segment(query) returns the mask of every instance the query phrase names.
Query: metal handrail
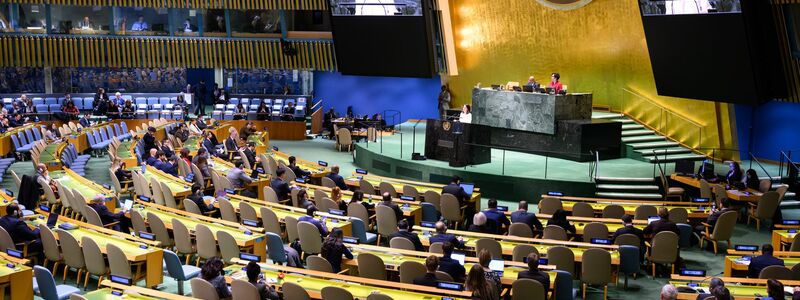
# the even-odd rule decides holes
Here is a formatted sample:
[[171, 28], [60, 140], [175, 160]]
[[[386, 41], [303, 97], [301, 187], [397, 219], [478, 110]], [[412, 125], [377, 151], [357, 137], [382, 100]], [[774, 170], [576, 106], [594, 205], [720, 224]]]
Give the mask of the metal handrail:
[[[784, 157], [788, 163], [788, 165], [794, 168], [800, 173], [800, 167], [796, 167], [798, 166], [791, 160], [790, 155], [787, 155], [784, 151], [780, 151], [781, 157], [780, 156], [779, 169], [779, 174], [782, 178], [783, 174], [783, 163]], [[790, 169], [787, 165], [787, 176], [789, 175], [788, 173]]]
[[[636, 120], [640, 123], [664, 136], [669, 138], [687, 147], [695, 150], [703, 145], [703, 130], [704, 126], [696, 121], [690, 119], [652, 100], [645, 96], [625, 88], [622, 88], [623, 92], [634, 96], [643, 101], [639, 101], [636, 103], [646, 103], [650, 105], [647, 109], [654, 108], [659, 110], [659, 118], [648, 123], [635, 116], [636, 107], [627, 103], [623, 94], [622, 100], [616, 109], [621, 113]], [[666, 133], [669, 126], [669, 119], [673, 117], [692, 127], [697, 134], [697, 141], [695, 145], [688, 145], [691, 140], [691, 136], [681, 140]]]
[[757, 164], [767, 176], [769, 178], [771, 185], [772, 183], [772, 177], [769, 173], [755, 156], [750, 152], [748, 152], [748, 153], [750, 157], [750, 164], [749, 169], [752, 169], [752, 163], [754, 160]]
[[663, 110], [671, 113], [687, 122], [691, 123], [697, 127], [701, 127], [705, 126], [684, 116], [652, 100], [645, 96], [633, 91], [629, 90], [625, 88], [621, 88], [625, 91], [635, 95], [639, 97], [653, 105], [658, 107]]

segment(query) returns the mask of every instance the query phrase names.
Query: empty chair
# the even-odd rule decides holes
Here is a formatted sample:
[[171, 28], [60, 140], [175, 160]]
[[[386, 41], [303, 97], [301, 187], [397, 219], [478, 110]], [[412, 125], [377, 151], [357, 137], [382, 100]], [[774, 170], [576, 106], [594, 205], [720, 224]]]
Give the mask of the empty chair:
[[509, 228], [508, 236], [512, 236], [525, 237], [529, 238], [533, 238], [533, 232], [531, 227], [524, 223], [512, 223]]
[[162, 247], [171, 247], [174, 243], [172, 238], [170, 237], [169, 232], [163, 220], [155, 214], [151, 212], [148, 212], [147, 217], [147, 221], [149, 222], [151, 231], [155, 236], [156, 240], [160, 242]]
[[406, 196], [414, 197], [415, 200], [419, 200], [419, 193], [417, 189], [413, 186], [409, 185], [403, 185], [403, 195]]
[[321, 292], [322, 300], [353, 300], [354, 298], [352, 294], [344, 288], [333, 286], [327, 286], [322, 288]]
[[556, 198], [546, 197], [539, 202], [539, 212], [543, 214], [548, 214], [552, 215], [555, 211], [559, 209], [563, 209], [562, 203], [560, 199]]
[[403, 283], [412, 284], [415, 277], [416, 278], [425, 275], [427, 271], [426, 267], [422, 263], [414, 261], [405, 261], [400, 264], [399, 269], [400, 282]]
[[56, 285], [55, 280], [51, 272], [45, 268], [37, 265], [34, 265], [34, 274], [41, 298], [48, 300], [68, 300], [71, 294], [79, 294], [80, 290], [74, 286], [66, 285]]
[[670, 264], [672, 267], [672, 273], [674, 273], [675, 268], [674, 264], [678, 257], [678, 249], [679, 237], [674, 232], [668, 231], [662, 231], [654, 236], [651, 242], [651, 248], [649, 252], [649, 259], [652, 269], [652, 276], [656, 277], [656, 264]]
[[584, 251], [582, 258], [582, 266], [581, 279], [582, 283], [583, 299], [586, 299], [586, 290], [588, 285], [603, 285], [604, 293], [603, 299], [607, 299], [608, 284], [611, 280], [611, 256], [609, 252], [603, 249], [593, 248]]
[[253, 300], [257, 300], [261, 299], [261, 295], [259, 291], [256, 286], [247, 281], [241, 280], [234, 280], [231, 284], [231, 294], [234, 299]]
[[379, 185], [380, 194], [389, 193], [392, 198], [396, 198], [397, 197], [397, 193], [395, 187], [391, 184], [387, 182], [381, 182]]
[[533, 253], [537, 253], [538, 255], [538, 251], [534, 246], [526, 244], [519, 244], [514, 247], [514, 248], [512, 252], [512, 261], [521, 262], [523, 262], [525, 257], [527, 257], [528, 254]]
[[[110, 270], [111, 275], [119, 276], [132, 279], [133, 284], [144, 278], [145, 274], [142, 272], [143, 262], [136, 263], [132, 265], [128, 260], [122, 249], [112, 243], [106, 244], [106, 246]], [[132, 266], [136, 268], [136, 272], [131, 270]]]
[[280, 236], [282, 233], [280, 228], [280, 224], [276, 214], [268, 207], [261, 207], [260, 210], [261, 218], [263, 227], [265, 228], [267, 232], [270, 232]]
[[188, 264], [192, 255], [196, 253], [196, 249], [192, 242], [192, 239], [188, 229], [179, 219], [175, 218], [172, 221], [172, 230], [173, 228], [175, 246], [176, 254], [185, 255], [185, 260], [184, 264]]
[[231, 263], [233, 259], [239, 257], [240, 250], [238, 246], [234, 237], [229, 232], [225, 231], [217, 231], [217, 238], [222, 259], [227, 264]]
[[298, 226], [298, 219], [291, 216], [286, 216], [285, 218], [284, 216], [284, 221], [286, 229], [286, 236], [289, 241], [294, 241], [298, 239], [299, 239]]
[[389, 241], [390, 245], [391, 248], [408, 250], [412, 251], [416, 251], [414, 244], [409, 239], [402, 237], [394, 237]]
[[595, 216], [594, 213], [594, 209], [590, 204], [583, 202], [576, 202], [573, 206], [572, 211], [572, 215], [578, 217], [586, 217], [591, 218]]
[[688, 212], [685, 208], [677, 207], [679, 208], [674, 208], [670, 210], [669, 211], [669, 219], [671, 222], [678, 223], [688, 223]]
[[588, 224], [584, 227], [583, 234], [583, 242], [591, 242], [591, 240], [596, 238], [603, 239], [608, 238], [609, 234], [608, 227], [603, 223], [593, 222]]
[[756, 225], [757, 231], [760, 231], [761, 220], [772, 220], [775, 213], [779, 205], [780, 196], [777, 192], [773, 191], [768, 191], [762, 195], [760, 200], [756, 203], [749, 203], [750, 205], [748, 212], [748, 226], [751, 220], [756, 220]]
[[656, 206], [646, 205], [641, 205], [636, 208], [634, 218], [636, 220], [647, 220], [649, 217], [658, 215]]
[[44, 254], [45, 259], [43, 264], [46, 268], [48, 262], [52, 262], [54, 263], [52, 271], [55, 274], [59, 265], [59, 264], [63, 263], [63, 256], [61, 250], [59, 246], [58, 241], [53, 232], [44, 224], [41, 224], [37, 227], [39, 228]]
[[333, 268], [329, 261], [321, 256], [314, 255], [308, 257], [306, 262], [308, 269], [322, 272], [333, 273]]
[[447, 220], [453, 223], [456, 230], [459, 224], [463, 221], [463, 212], [461, 208], [460, 204], [458, 200], [453, 194], [441, 194], [440, 201], [442, 217]]
[[379, 257], [375, 255], [368, 253], [361, 253], [356, 257], [358, 268], [358, 272], [360, 277], [361, 277], [379, 280], [386, 280], [386, 269], [383, 260]]
[[84, 280], [84, 291], [88, 284], [90, 274], [98, 277], [98, 286], [102, 279], [109, 274], [109, 269], [98, 244], [92, 239], [84, 236], [81, 241], [83, 254], [86, 264], [86, 274]]
[[428, 190], [423, 194], [424, 200], [425, 202], [430, 203], [435, 207], [438, 212], [441, 212], [441, 195], [437, 192], [432, 190]]
[[498, 241], [490, 238], [482, 238], [476, 241], [476, 252], [479, 253], [483, 250], [487, 250], [491, 255], [493, 259], [503, 259], [502, 252], [502, 247]]
[[574, 259], [575, 259], [573, 251], [569, 248], [564, 246], [555, 246], [548, 249], [547, 254], [548, 264], [556, 266], [556, 269], [568, 272], [571, 274], [574, 274]]
[[207, 260], [214, 257], [218, 257], [217, 246], [217, 242], [214, 235], [208, 227], [199, 223], [195, 228], [196, 236], [197, 254], [196, 265], [200, 265], [199, 264], [201, 260]]
[[365, 299], [368, 300], [392, 300], [394, 299], [389, 296], [384, 294], [378, 293], [372, 293]]
[[219, 199], [218, 204], [219, 202], [219, 207], [222, 219], [228, 221], [235, 223], [239, 222], [237, 217], [236, 212], [232, 204], [228, 200], [224, 199]]
[[271, 232], [266, 232], [267, 240], [267, 252], [269, 259], [273, 261], [273, 263], [278, 264], [284, 264], [288, 262], [288, 256], [283, 245], [283, 242], [281, 238], [278, 234]]
[[543, 233], [543, 238], [546, 239], [562, 240], [564, 241], [568, 240], [567, 232], [561, 227], [556, 225], [548, 225], [544, 228]]
[[207, 281], [203, 279], [199, 278], [194, 278], [190, 280], [190, 284], [192, 291], [192, 297], [200, 299], [209, 300], [218, 300], [220, 299], [214, 286]]
[[315, 225], [308, 222], [298, 222], [297, 227], [298, 234], [302, 249], [305, 255], [318, 254], [321, 252], [321, 235], [318, 228]]
[[772, 265], [774, 266], [769, 266], [761, 270], [759, 274], [759, 279], [766, 279], [787, 280], [792, 280], [794, 276], [791, 270], [784, 266]]
[[380, 243], [381, 236], [386, 237], [396, 232], [397, 232], [397, 223], [396, 216], [394, 212], [390, 207], [382, 205], [378, 205], [375, 207], [376, 213], [376, 217], [378, 228], [378, 235], [377, 242]]
[[295, 283], [291, 282], [284, 282], [282, 285], [282, 291], [285, 299], [300, 300], [311, 300], [311, 298], [306, 290], [301, 286]]
[[545, 300], [546, 291], [540, 282], [532, 279], [522, 278], [514, 281], [512, 285], [512, 300]]
[[613, 204], [611, 205], [606, 205], [603, 210], [602, 217], [605, 218], [609, 218], [618, 219], [625, 215], [625, 210], [622, 206]]
[[80, 276], [82, 272], [86, 271], [86, 267], [83, 250], [77, 240], [67, 231], [58, 229], [56, 231], [58, 235], [65, 263], [64, 270], [62, 277], [62, 283], [66, 279], [69, 269], [75, 269], [77, 272], [77, 277], [76, 284], [80, 284]]

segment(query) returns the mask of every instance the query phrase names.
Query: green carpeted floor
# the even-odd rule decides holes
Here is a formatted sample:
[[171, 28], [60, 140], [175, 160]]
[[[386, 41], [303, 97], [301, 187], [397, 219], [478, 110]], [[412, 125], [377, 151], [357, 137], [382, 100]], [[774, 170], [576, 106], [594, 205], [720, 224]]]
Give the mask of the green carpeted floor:
[[[355, 168], [351, 154], [344, 152], [338, 152], [333, 149], [333, 142], [329, 140], [316, 139], [305, 141], [272, 141], [272, 146], [278, 146], [283, 151], [311, 161], [324, 160], [341, 166], [343, 175], [351, 173]], [[657, 299], [661, 286], [666, 283], [667, 278], [659, 278], [653, 279], [642, 270], [637, 279], [629, 278], [629, 291], [622, 290], [621, 278], [619, 286], [613, 286], [609, 288], [609, 299]], [[695, 247], [680, 251], [688, 268], [708, 270], [708, 274], [714, 274], [722, 272], [724, 267], [722, 254], [716, 256], [710, 251], [704, 251]], [[743, 224], [737, 224], [733, 239], [733, 243], [761, 244], [770, 242], [769, 232], [764, 229], [760, 232], [756, 232], [753, 226], [748, 227]], [[109, 163], [108, 156], [92, 158], [86, 166], [86, 177], [99, 183], [110, 184], [110, 179], [108, 173]], [[30, 161], [14, 163], [10, 169], [20, 174], [33, 174], [33, 167]], [[177, 286], [175, 281], [165, 276], [165, 281], [161, 288], [165, 292], [177, 293]], [[10, 174], [6, 174], [0, 187], [9, 188], [16, 191]], [[793, 209], [783, 209], [785, 218], [798, 218], [800, 211]], [[602, 299], [602, 290], [589, 293], [587, 299]], [[96, 279], [90, 281], [90, 290], [95, 288]], [[503, 205], [509, 205], [513, 208], [517, 204], [501, 201]], [[56, 277], [59, 284], [61, 276], [60, 271]], [[74, 279], [68, 280], [67, 284], [75, 284]], [[189, 284], [185, 283], [186, 291], [190, 291]], [[69, 278], [75, 278], [74, 273]]]

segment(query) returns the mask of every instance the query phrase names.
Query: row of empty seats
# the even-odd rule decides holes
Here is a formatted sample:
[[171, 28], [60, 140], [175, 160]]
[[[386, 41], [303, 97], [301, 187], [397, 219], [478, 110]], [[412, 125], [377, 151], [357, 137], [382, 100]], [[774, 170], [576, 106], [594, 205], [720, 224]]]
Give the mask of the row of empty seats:
[[240, 103], [244, 106], [247, 112], [247, 120], [253, 120], [258, 118], [257, 112], [262, 101], [266, 106], [269, 113], [269, 117], [277, 117], [282, 115], [283, 109], [291, 103], [295, 104], [295, 110], [294, 117], [304, 117], [306, 113], [307, 102], [305, 98], [291, 99], [264, 99], [261, 101], [260, 99], [251, 99], [254, 100], [260, 100], [253, 104], [250, 99], [244, 98], [240, 101], [235, 98], [231, 98], [230, 104], [216, 104], [212, 113], [212, 117], [216, 119], [230, 120], [233, 119], [237, 105]]
[[64, 166], [71, 169], [81, 176], [85, 176], [85, 166], [91, 156], [89, 155], [80, 155], [77, 150], [74, 144], [69, 144], [64, 150], [61, 155], [61, 161]]
[[35, 142], [43, 139], [42, 129], [39, 127], [29, 127], [31, 128], [26, 128], [15, 133], [11, 133], [10, 135], [15, 151], [18, 155], [22, 155], [30, 152]]
[[126, 122], [120, 122], [112, 125], [104, 126], [87, 133], [87, 139], [93, 151], [99, 151], [107, 149], [114, 137], [120, 140], [131, 139], [131, 133], [128, 132], [128, 128]]

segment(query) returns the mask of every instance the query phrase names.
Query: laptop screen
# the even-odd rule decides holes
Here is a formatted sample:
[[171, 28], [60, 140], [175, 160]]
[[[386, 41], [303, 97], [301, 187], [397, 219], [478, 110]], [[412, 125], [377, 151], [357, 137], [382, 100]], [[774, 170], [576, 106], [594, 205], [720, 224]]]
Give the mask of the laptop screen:
[[465, 193], [471, 196], [473, 194], [474, 188], [474, 184], [468, 183], [461, 183], [460, 186], [464, 189]]
[[458, 261], [462, 266], [463, 266], [465, 262], [465, 254], [461, 253], [455, 253], [455, 252], [451, 254], [451, 259]]
[[132, 208], [133, 202], [133, 201], [129, 199], [124, 201], [123, 210], [130, 210]]
[[502, 274], [504, 270], [504, 261], [502, 260], [493, 260], [495, 259], [491, 260], [489, 264], [489, 268], [493, 271], [497, 273]]
[[57, 222], [58, 218], [58, 211], [56, 210], [48, 215], [47, 226], [49, 228], [54, 228]]
[[346, 236], [342, 238], [344, 243], [355, 244], [359, 244], [359, 239], [355, 237]]
[[660, 217], [656, 216], [652, 216], [648, 217], [648, 224], [652, 223], [652, 222], [660, 220]]

